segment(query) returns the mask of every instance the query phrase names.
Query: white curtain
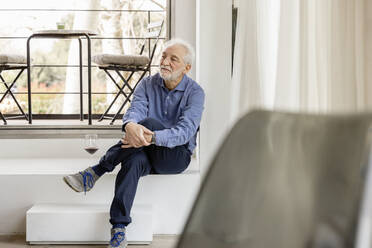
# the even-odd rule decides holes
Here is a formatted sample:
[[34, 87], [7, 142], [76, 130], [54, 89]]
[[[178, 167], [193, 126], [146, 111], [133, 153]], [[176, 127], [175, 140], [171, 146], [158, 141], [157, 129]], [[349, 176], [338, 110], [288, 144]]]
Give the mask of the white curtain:
[[233, 121], [247, 111], [253, 108], [260, 108], [308, 112], [345, 112], [359, 111], [365, 109], [364, 48], [364, 0], [245, 0], [239, 2], [237, 30], [234, 59], [234, 68], [232, 84], [232, 107], [231, 116]]

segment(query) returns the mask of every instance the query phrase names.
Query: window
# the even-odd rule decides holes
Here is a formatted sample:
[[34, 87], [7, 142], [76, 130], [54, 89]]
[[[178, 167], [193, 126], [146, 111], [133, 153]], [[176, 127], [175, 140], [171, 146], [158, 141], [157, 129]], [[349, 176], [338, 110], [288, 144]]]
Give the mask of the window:
[[[167, 36], [169, 27], [167, 19], [169, 6], [169, 0], [94, 0], [90, 1], [68, 0], [58, 1], [30, 0], [12, 0], [5, 3], [0, 10], [0, 53], [22, 54], [26, 56], [26, 40], [35, 30], [56, 29], [58, 23], [63, 23], [66, 29], [88, 29], [98, 33], [98, 37], [92, 37], [92, 55], [100, 53], [131, 54], [138, 54], [143, 42], [148, 42], [145, 37], [147, 23], [165, 19], [165, 24], [153, 62], [151, 73], [156, 73], [162, 46]], [[79, 114], [79, 78], [78, 41], [73, 39], [32, 39], [31, 44], [32, 72], [32, 111], [36, 118], [76, 118]], [[93, 65], [92, 72], [92, 111], [95, 116], [102, 114], [116, 93], [117, 89], [104, 72]], [[27, 111], [27, 72], [25, 71], [17, 82], [17, 86], [13, 91], [24, 110]], [[7, 96], [0, 105], [0, 111], [6, 115], [18, 114], [18, 109], [11, 98]], [[86, 68], [84, 68], [83, 80], [85, 97], [87, 94], [87, 76]], [[3, 76], [6, 81], [14, 77], [13, 72], [5, 72]], [[123, 100], [123, 98], [111, 109], [110, 113], [115, 113]], [[5, 93], [5, 88], [1, 83], [0, 88], [0, 97]], [[86, 51], [83, 47], [83, 56], [85, 61]], [[88, 100], [84, 99], [85, 107]], [[147, 45], [144, 52], [148, 52]]]

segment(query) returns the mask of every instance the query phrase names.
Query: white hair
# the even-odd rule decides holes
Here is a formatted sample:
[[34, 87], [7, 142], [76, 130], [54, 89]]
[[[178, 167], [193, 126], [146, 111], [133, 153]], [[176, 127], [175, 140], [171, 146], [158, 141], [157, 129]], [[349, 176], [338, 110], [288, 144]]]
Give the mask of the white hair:
[[176, 45], [179, 45], [185, 48], [186, 52], [186, 54], [183, 59], [184, 59], [185, 63], [188, 64], [192, 65], [195, 56], [195, 52], [194, 49], [191, 44], [181, 39], [175, 38], [176, 39], [172, 39], [166, 42], [164, 45], [163, 51], [169, 47]]

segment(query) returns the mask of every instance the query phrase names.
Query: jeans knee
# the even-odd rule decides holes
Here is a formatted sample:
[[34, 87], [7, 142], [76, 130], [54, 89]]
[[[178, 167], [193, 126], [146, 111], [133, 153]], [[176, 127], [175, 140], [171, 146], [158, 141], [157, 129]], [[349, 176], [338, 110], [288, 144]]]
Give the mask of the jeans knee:
[[147, 156], [144, 152], [140, 152], [140, 153], [133, 154], [128, 160], [122, 163], [122, 169], [126, 170], [129, 173], [134, 173], [139, 175], [137, 176], [143, 176], [149, 174], [150, 168], [150, 164], [148, 160]]
[[137, 123], [140, 124], [151, 130], [161, 130], [165, 128], [159, 121], [153, 118], [146, 118]]

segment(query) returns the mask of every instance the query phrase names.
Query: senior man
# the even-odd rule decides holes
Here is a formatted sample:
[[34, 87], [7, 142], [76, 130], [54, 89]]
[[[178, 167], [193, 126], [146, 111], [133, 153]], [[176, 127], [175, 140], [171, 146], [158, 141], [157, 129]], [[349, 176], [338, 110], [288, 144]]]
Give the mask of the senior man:
[[194, 55], [194, 50], [187, 42], [176, 39], [167, 42], [162, 52], [160, 63], [160, 73], [144, 78], [138, 85], [135, 91], [131, 105], [123, 117], [123, 129], [125, 135], [119, 143], [111, 147], [96, 165], [76, 174], [64, 177], [64, 181], [74, 190], [78, 192], [86, 192], [92, 189], [95, 183], [104, 173], [113, 171], [116, 165], [121, 164], [121, 168], [116, 178], [115, 187], [115, 194], [110, 208], [111, 238], [109, 247], [118, 247], [123, 248], [127, 246], [127, 241], [125, 231], [126, 226], [131, 223], [130, 213], [137, 187], [139, 178], [151, 174], [175, 174], [180, 173], [188, 167], [192, 153], [196, 145], [196, 138], [202, 115], [205, 95], [203, 89], [193, 80], [186, 75], [190, 71]]

